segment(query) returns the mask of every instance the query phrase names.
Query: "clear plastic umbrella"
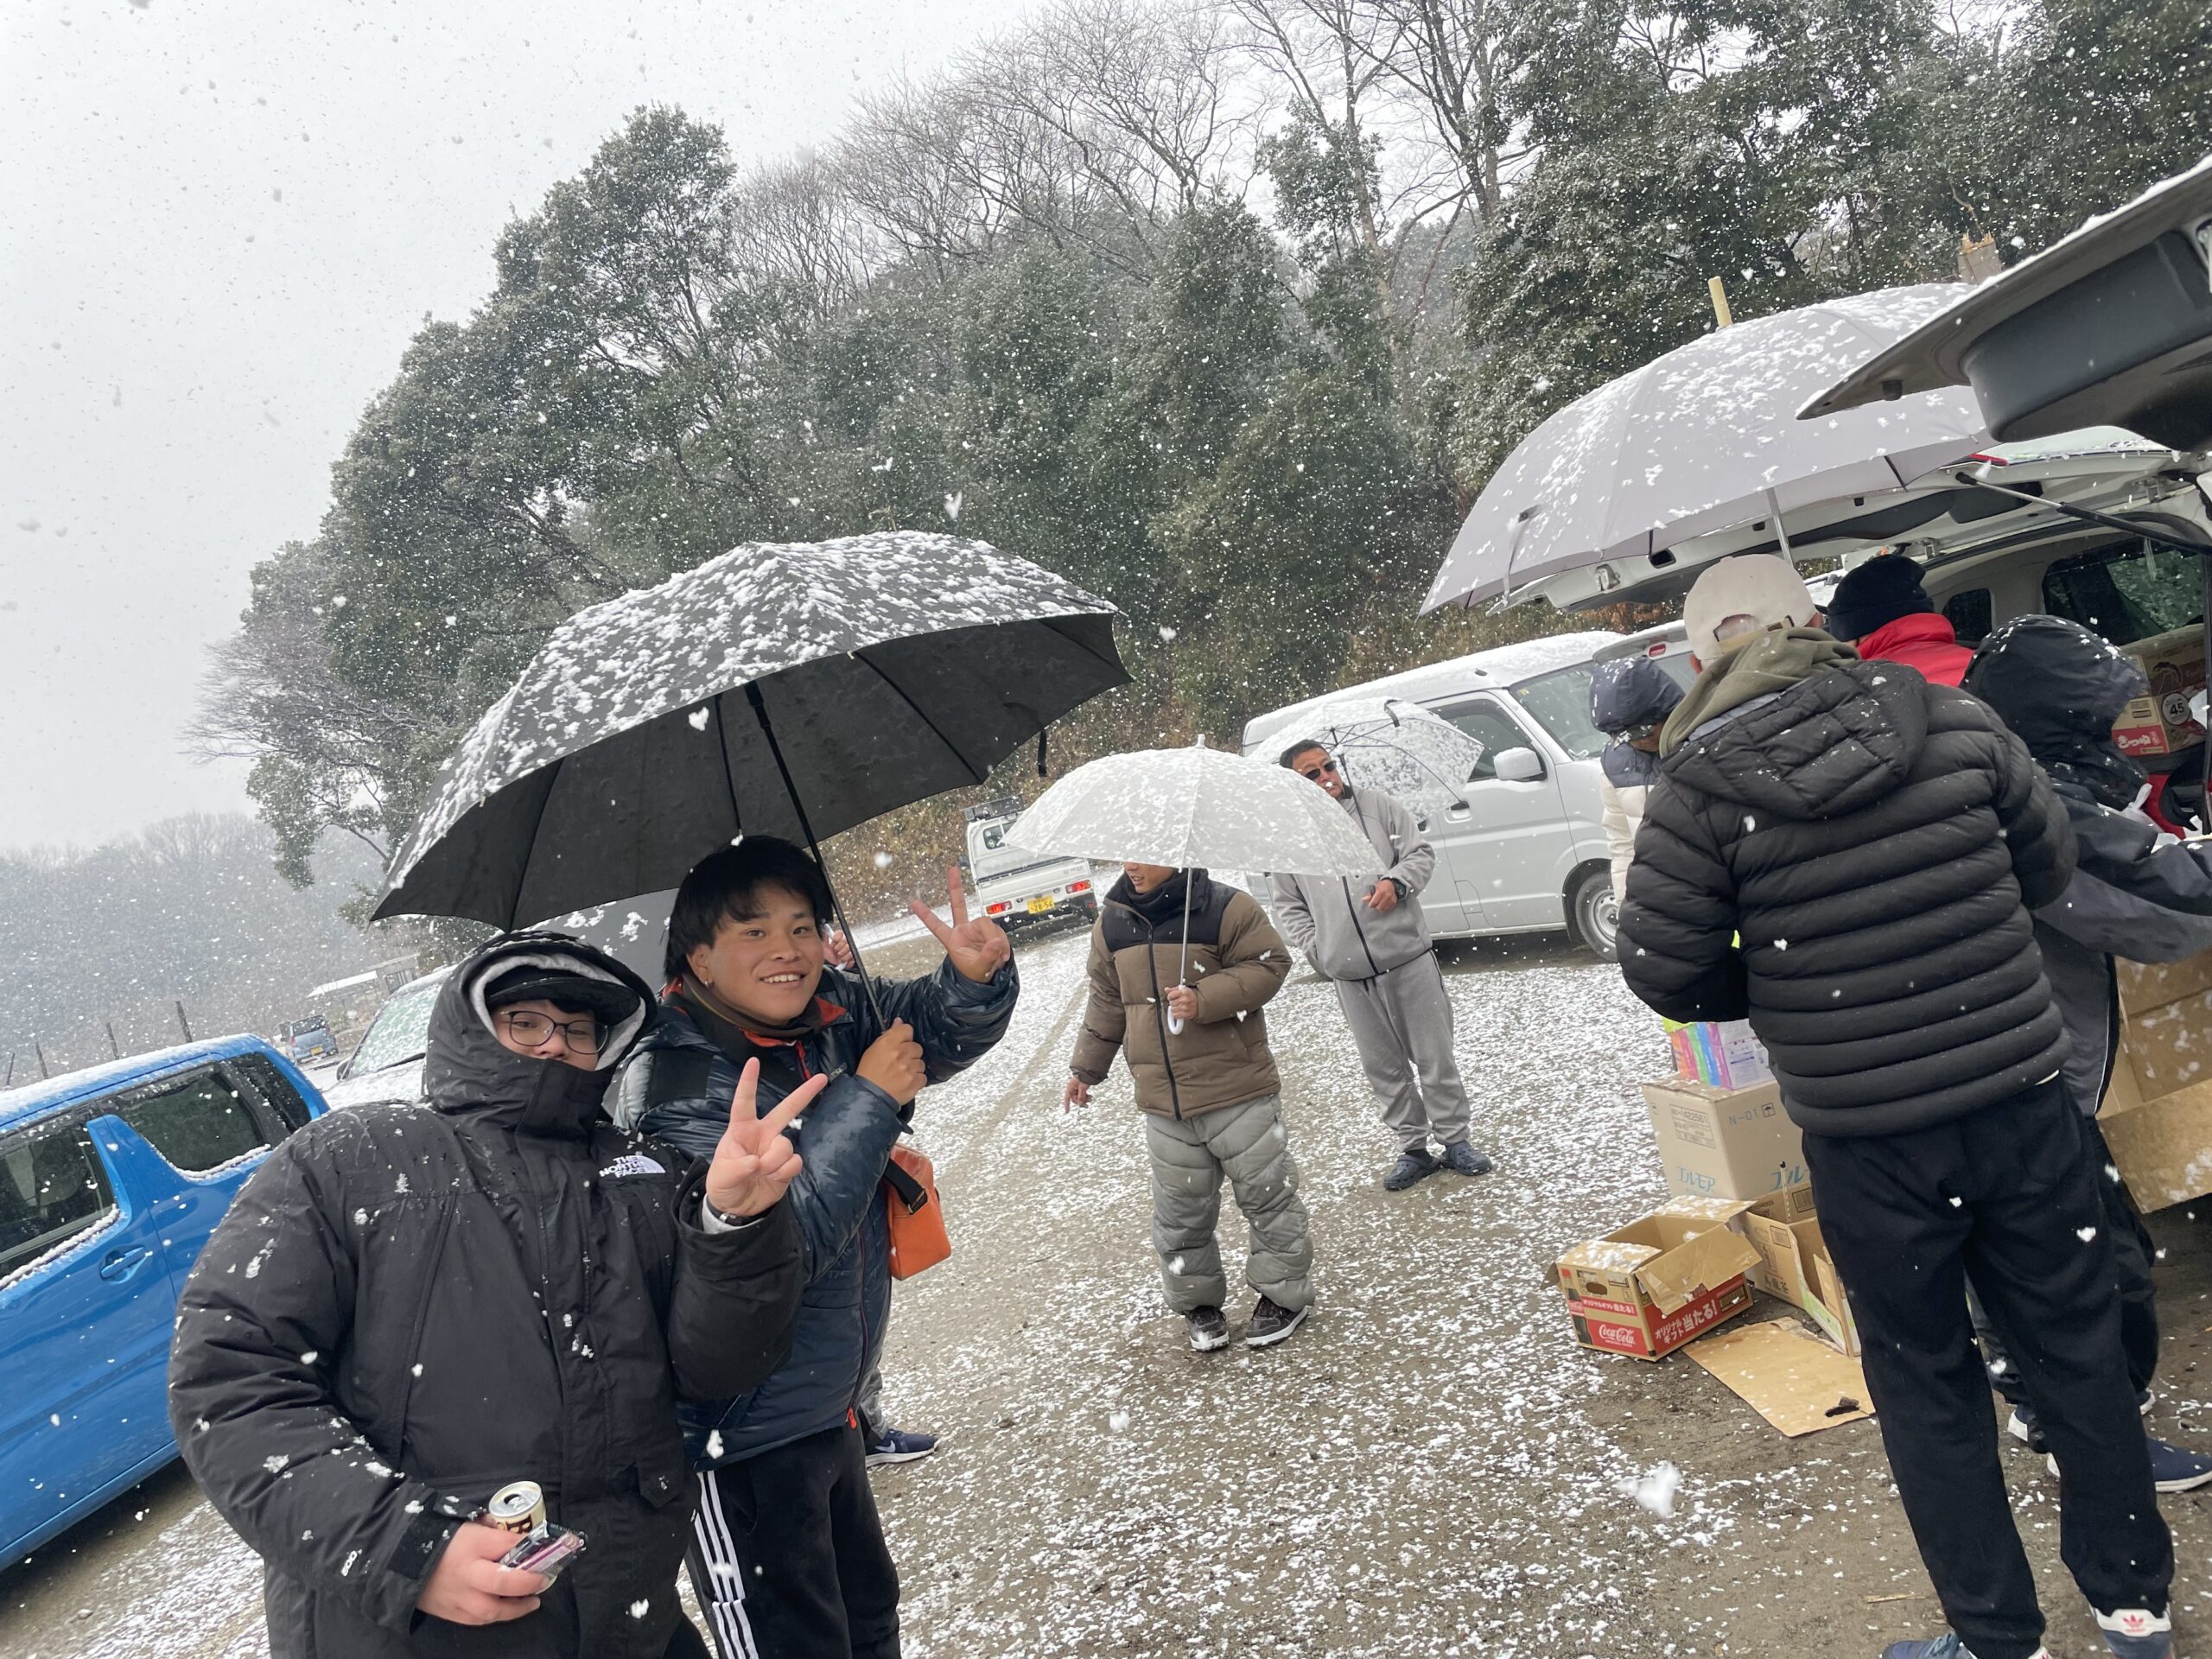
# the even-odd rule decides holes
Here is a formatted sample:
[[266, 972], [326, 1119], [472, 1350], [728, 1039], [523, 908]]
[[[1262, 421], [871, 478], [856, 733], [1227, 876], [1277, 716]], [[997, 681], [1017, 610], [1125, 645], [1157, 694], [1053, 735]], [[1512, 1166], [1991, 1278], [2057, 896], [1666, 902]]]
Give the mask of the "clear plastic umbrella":
[[1389, 697], [1349, 697], [1329, 701], [1300, 717], [1299, 734], [1322, 742], [1336, 760], [1351, 785], [1388, 794], [1416, 812], [1446, 808], [1463, 802], [1466, 783], [1485, 752], [1482, 742], [1419, 704]]
[[[1056, 782], [1007, 831], [1008, 843], [1034, 852], [1186, 868], [1202, 867], [1351, 878], [1372, 874], [1377, 860], [1374, 849], [1334, 800], [1296, 773], [1264, 760], [1196, 745], [1185, 748], [1128, 752], [1089, 762]], [[1187, 969], [1188, 887], [1186, 883], [1184, 968]]]

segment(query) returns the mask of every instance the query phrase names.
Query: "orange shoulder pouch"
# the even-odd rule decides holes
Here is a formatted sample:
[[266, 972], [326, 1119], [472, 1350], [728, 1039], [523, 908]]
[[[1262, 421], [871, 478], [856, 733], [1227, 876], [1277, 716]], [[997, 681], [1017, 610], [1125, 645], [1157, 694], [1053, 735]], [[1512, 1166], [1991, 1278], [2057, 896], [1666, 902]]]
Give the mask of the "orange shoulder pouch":
[[902, 1143], [893, 1147], [885, 1176], [888, 1206], [891, 1276], [897, 1281], [911, 1278], [949, 1257], [951, 1249], [935, 1182], [933, 1165], [923, 1153]]

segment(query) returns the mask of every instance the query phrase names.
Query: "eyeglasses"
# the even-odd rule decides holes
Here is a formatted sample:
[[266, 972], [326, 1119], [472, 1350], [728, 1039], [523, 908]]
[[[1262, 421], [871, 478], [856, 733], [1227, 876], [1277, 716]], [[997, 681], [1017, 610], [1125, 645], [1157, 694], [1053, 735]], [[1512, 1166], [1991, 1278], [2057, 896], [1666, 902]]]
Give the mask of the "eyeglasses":
[[596, 1054], [602, 1043], [602, 1027], [595, 1019], [572, 1022], [557, 1022], [541, 1014], [526, 1012], [502, 1013], [499, 1016], [508, 1034], [525, 1046], [535, 1046], [545, 1041], [553, 1032], [558, 1029], [568, 1049], [580, 1053]]
[[1317, 781], [1324, 773], [1333, 774], [1338, 771], [1336, 763], [1332, 760], [1322, 762], [1317, 768], [1309, 771], [1302, 767], [1294, 768], [1300, 776], [1310, 781]]

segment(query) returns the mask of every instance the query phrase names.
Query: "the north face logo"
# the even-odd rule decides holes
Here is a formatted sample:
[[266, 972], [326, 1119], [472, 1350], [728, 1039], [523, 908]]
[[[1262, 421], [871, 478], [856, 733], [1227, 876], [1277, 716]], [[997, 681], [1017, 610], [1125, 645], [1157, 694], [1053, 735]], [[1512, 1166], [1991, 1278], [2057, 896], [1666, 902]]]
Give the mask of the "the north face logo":
[[649, 1156], [639, 1154], [628, 1154], [621, 1156], [599, 1172], [602, 1178], [616, 1178], [664, 1174], [667, 1173], [663, 1165]]

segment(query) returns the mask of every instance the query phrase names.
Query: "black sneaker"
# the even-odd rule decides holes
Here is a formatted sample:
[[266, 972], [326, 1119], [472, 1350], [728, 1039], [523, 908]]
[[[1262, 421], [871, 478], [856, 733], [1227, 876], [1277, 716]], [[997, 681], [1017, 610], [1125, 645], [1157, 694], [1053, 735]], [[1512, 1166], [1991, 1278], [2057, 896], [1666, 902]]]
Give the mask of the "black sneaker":
[[1189, 1312], [1185, 1316], [1191, 1345], [1194, 1351], [1202, 1352], [1217, 1351], [1226, 1346], [1230, 1339], [1230, 1328], [1222, 1310], [1214, 1306], [1203, 1306]]
[[1445, 1166], [1455, 1173], [1466, 1176], [1478, 1176], [1490, 1173], [1493, 1166], [1491, 1159], [1466, 1141], [1446, 1144], [1442, 1160]]
[[1386, 1191], [1396, 1192], [1405, 1190], [1445, 1166], [1424, 1146], [1406, 1150], [1385, 1174], [1382, 1184]]
[[1246, 1346], [1255, 1348], [1274, 1345], [1287, 1338], [1306, 1319], [1311, 1306], [1294, 1311], [1284, 1308], [1262, 1294], [1257, 1300], [1249, 1323], [1244, 1341]]

